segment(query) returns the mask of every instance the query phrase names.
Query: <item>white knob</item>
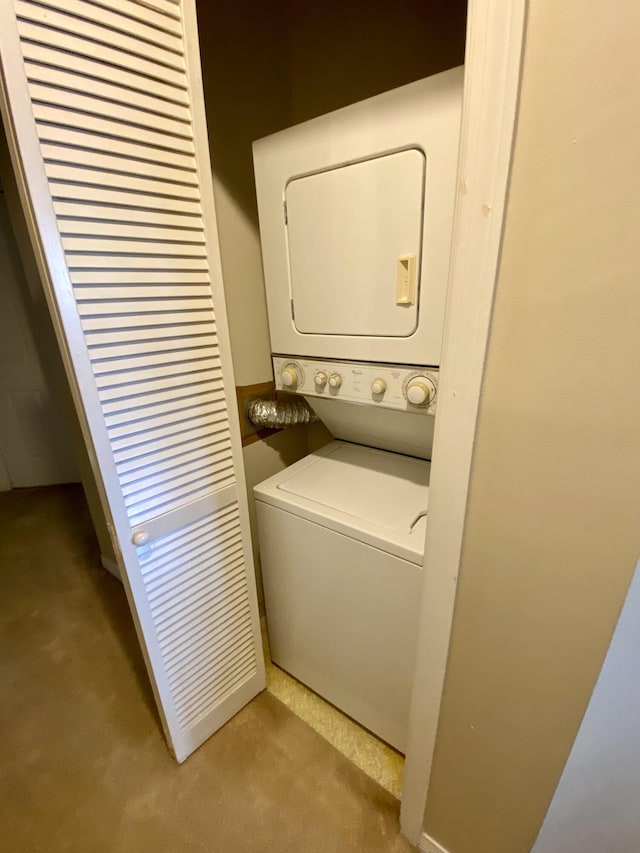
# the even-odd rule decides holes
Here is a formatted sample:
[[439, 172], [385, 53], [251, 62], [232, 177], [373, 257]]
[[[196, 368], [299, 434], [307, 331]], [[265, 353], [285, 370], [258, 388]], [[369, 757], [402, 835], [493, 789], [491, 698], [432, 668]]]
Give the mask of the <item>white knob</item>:
[[386, 391], [387, 385], [386, 381], [381, 378], [376, 378], [373, 382], [371, 386], [371, 390], [374, 395], [382, 395]]
[[293, 366], [289, 366], [281, 369], [281, 379], [283, 386], [288, 387], [295, 387], [299, 382], [299, 376], [297, 370]]
[[314, 378], [315, 385], [320, 388], [322, 388], [326, 385], [327, 377], [326, 373], [322, 372], [318, 372]]
[[412, 405], [421, 406], [428, 404], [435, 394], [435, 387], [432, 381], [426, 377], [415, 377], [408, 382], [406, 389], [407, 398]]
[[335, 373], [330, 376], [329, 380], [329, 384], [332, 388], [336, 389], [340, 387], [342, 383], [342, 378], [340, 374]]
[[145, 544], [149, 541], [149, 533], [145, 530], [139, 530], [134, 533], [132, 537], [132, 543], [136, 546], [141, 546]]

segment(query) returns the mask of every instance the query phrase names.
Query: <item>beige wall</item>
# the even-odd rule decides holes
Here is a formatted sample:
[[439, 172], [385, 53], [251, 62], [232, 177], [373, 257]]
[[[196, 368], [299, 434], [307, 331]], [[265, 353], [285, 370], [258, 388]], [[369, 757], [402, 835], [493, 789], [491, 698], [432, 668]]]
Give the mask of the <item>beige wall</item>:
[[463, 63], [465, 38], [466, 0], [426, 2], [422, 0], [322, 0], [312, 3], [289, 0], [288, 8], [291, 67], [291, 104], [293, 121], [297, 123]]
[[582, 718], [633, 571], [640, 544], [640, 394], [640, 309], [638, 220], [640, 132], [638, 54], [640, 7], [635, 0], [622, 0], [612, 8], [595, 0], [531, 0], [514, 167], [477, 438], [450, 657], [425, 826], [450, 853], [529, 853]]
[[214, 179], [214, 189], [229, 326], [236, 385], [248, 385], [268, 381], [272, 378], [270, 347], [263, 280], [253, 170], [252, 141], [290, 125], [290, 95], [287, 61], [285, 22], [280, 4], [267, 4], [254, 0], [223, 0], [213, 3], [199, 1], [197, 7], [207, 118]]

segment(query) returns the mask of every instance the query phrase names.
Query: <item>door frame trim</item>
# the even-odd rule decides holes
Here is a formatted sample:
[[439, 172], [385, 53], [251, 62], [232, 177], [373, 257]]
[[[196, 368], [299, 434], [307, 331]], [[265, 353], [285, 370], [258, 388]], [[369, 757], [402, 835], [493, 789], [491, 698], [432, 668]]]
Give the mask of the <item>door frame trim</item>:
[[449, 289], [430, 482], [429, 521], [427, 526], [424, 575], [420, 607], [420, 623], [409, 725], [404, 786], [400, 818], [402, 832], [416, 844], [422, 833], [447, 664], [470, 481], [473, 452], [496, 281], [498, 274], [516, 123], [525, 28], [527, 0], [470, 0], [468, 13], [462, 127]]

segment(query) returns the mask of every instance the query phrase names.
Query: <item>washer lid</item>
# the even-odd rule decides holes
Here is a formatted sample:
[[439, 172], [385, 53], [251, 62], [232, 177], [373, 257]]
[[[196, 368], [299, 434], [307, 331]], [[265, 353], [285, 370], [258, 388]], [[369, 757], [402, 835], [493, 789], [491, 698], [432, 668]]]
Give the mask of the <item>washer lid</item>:
[[422, 564], [423, 554], [430, 464], [426, 461], [350, 443], [333, 442], [321, 450], [311, 454], [263, 483], [255, 487], [256, 498], [416, 563]]

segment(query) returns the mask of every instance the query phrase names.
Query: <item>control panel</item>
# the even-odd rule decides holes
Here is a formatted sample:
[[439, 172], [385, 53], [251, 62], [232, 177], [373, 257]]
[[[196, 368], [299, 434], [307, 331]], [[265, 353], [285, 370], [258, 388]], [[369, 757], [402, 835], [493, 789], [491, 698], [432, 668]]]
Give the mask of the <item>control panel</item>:
[[343, 362], [283, 356], [273, 356], [273, 363], [276, 389], [310, 396], [378, 406], [384, 408], [434, 415], [436, 409], [438, 382], [438, 370], [433, 368], [418, 368], [409, 366], [351, 362]]

